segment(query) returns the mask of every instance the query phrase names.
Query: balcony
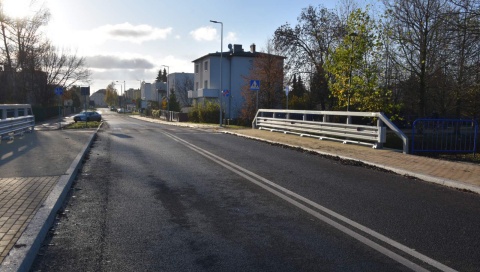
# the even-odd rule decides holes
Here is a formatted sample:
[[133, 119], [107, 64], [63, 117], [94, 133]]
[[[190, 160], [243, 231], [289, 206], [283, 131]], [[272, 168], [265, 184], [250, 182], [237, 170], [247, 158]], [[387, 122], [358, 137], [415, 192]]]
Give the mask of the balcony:
[[199, 90], [189, 91], [188, 92], [188, 97], [189, 99], [204, 98], [217, 98], [219, 93], [219, 90], [217, 89], [197, 89]]

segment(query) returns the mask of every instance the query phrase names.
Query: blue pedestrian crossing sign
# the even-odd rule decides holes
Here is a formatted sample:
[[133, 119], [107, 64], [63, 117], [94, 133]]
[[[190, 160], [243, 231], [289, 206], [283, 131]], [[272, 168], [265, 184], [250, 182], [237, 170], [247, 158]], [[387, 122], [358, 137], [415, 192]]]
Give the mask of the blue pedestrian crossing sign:
[[55, 90], [55, 94], [58, 95], [63, 95], [63, 88], [61, 87], [56, 87]]
[[250, 80], [250, 90], [256, 91], [260, 90], [260, 80]]

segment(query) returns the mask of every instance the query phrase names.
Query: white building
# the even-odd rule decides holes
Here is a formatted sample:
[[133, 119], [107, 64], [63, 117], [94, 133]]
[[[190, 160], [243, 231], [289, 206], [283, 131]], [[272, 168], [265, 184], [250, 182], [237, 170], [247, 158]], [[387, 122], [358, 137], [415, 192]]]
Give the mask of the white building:
[[[188, 97], [193, 100], [193, 104], [203, 103], [208, 100], [218, 101], [218, 97], [221, 97], [223, 111], [225, 112], [226, 118], [237, 118], [243, 105], [244, 100], [241, 94], [242, 87], [246, 84], [245, 78], [249, 76], [252, 66], [254, 58], [264, 53], [256, 52], [255, 44], [250, 45], [250, 51], [246, 52], [241, 45], [236, 44], [234, 45], [229, 44], [229, 51], [221, 53], [219, 52], [208, 54], [193, 61], [194, 65], [194, 86], [193, 90], [188, 92]], [[222, 82], [220, 87], [220, 66], [222, 70]], [[220, 90], [228, 90], [224, 93]], [[220, 58], [222, 60], [220, 65]]]
[[90, 101], [92, 101], [95, 103], [95, 107], [106, 107], [108, 106], [105, 101], [106, 90], [105, 89], [101, 89], [91, 95], [90, 97]]
[[147, 83], [143, 81], [141, 84], [141, 89], [140, 87], [141, 93], [141, 99], [145, 101], [154, 100], [154, 97], [152, 93], [152, 85], [151, 83]]

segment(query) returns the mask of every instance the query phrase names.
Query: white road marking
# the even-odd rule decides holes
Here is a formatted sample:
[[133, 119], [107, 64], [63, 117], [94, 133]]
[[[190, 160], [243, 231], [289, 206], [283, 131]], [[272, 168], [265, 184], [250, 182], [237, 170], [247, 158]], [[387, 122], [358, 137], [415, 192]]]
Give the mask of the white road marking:
[[337, 220], [363, 232], [409, 255], [442, 271], [457, 271], [445, 265], [404, 245], [393, 240], [371, 229], [345, 217], [329, 209], [299, 195], [229, 161], [224, 159], [167, 132], [161, 132], [165, 135], [218, 164], [239, 175], [306, 212], [344, 233], [381, 253], [415, 271], [429, 271], [392, 251], [360, 234], [321, 214], [317, 211], [305, 205], [305, 203], [316, 209], [329, 215]]

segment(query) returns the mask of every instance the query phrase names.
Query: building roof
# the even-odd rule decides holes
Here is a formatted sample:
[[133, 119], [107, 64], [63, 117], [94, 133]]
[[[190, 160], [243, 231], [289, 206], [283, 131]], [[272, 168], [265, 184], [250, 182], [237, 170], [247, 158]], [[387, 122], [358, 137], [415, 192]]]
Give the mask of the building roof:
[[[253, 44], [252, 43], [250, 51], [244, 51], [244, 50], [241, 45], [236, 44], [232, 46], [233, 45], [229, 44], [229, 49], [231, 50], [222, 53], [222, 57], [248, 57], [252, 58], [257, 57], [263, 55], [270, 55], [285, 59], [285, 57], [256, 51], [255, 49], [255, 45]], [[220, 57], [221, 53], [219, 52], [215, 52], [217, 53], [210, 53], [194, 60], [191, 62], [196, 62], [202, 59], [208, 58], [211, 57]]]

